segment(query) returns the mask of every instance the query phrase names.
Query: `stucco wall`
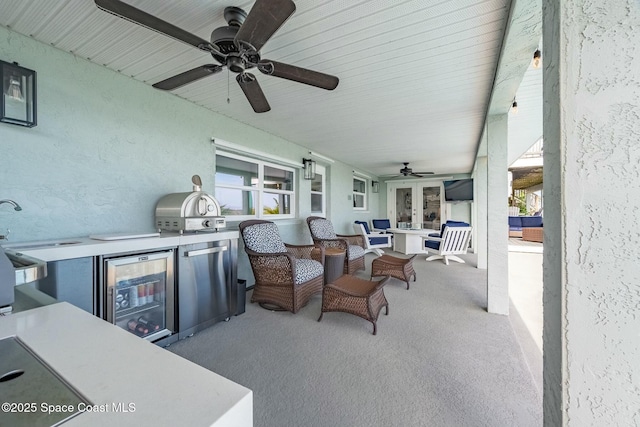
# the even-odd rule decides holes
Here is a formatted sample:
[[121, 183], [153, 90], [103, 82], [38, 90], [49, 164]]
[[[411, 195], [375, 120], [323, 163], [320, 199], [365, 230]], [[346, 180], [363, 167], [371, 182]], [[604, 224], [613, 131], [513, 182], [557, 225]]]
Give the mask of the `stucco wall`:
[[[216, 137], [301, 163], [303, 157], [309, 157], [308, 149], [203, 108], [90, 62], [0, 27], [0, 59], [36, 70], [38, 74], [38, 126], [29, 128], [0, 123], [0, 148], [2, 163], [0, 170], [0, 199], [13, 199], [24, 208], [17, 213], [7, 205], [0, 206], [0, 230], [11, 229], [10, 240], [14, 242], [85, 236], [91, 234], [152, 231], [155, 203], [166, 193], [191, 191], [191, 175], [198, 174], [202, 177], [204, 190], [214, 192], [215, 150], [210, 138]], [[352, 190], [352, 167], [337, 160], [327, 170], [329, 192], [328, 214], [339, 233], [352, 232], [351, 223], [356, 219], [370, 219], [379, 216], [379, 194], [370, 194], [368, 212], [356, 213], [346, 199]], [[298, 219], [278, 221], [284, 240], [293, 243], [308, 243], [310, 239], [304, 219], [310, 212], [310, 183], [298, 175], [299, 197], [297, 203]], [[241, 268], [248, 269], [246, 260], [240, 259]]]
[[544, 180], [545, 202], [544, 305], [545, 321], [544, 340], [545, 362], [545, 425], [597, 426], [608, 425], [640, 425], [640, 286], [638, 282], [640, 275], [640, 196], [640, 32], [640, 3], [636, 0], [590, 1], [544, 0], [545, 103], [545, 175]]

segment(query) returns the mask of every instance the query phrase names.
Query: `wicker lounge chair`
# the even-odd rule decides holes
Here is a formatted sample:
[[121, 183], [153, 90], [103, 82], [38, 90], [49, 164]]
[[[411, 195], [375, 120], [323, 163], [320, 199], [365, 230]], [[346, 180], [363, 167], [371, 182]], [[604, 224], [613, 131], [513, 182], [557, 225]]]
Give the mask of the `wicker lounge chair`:
[[338, 248], [346, 251], [344, 270], [344, 274], [352, 274], [359, 270], [365, 270], [364, 258], [365, 252], [365, 246], [362, 235], [336, 235], [331, 221], [321, 217], [311, 216], [306, 219], [313, 240], [315, 245], [319, 247], [330, 248]]
[[300, 308], [307, 304], [309, 300], [314, 294], [322, 292], [324, 273], [323, 263], [324, 257], [324, 248], [318, 248], [313, 245], [292, 245], [283, 243], [279, 234], [277, 226], [273, 222], [261, 220], [251, 220], [242, 222], [239, 226], [243, 241], [245, 250], [248, 255], [255, 279], [255, 285], [250, 302], [258, 302], [263, 308], [274, 309], [267, 305], [274, 305], [281, 309], [297, 313]]

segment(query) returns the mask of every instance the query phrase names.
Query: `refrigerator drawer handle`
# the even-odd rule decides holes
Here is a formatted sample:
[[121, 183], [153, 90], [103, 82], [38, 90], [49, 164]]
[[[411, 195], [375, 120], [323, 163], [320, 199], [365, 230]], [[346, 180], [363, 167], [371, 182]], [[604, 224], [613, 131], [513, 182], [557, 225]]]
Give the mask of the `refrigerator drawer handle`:
[[208, 254], [220, 252], [228, 250], [227, 246], [221, 246], [219, 247], [214, 247], [205, 249], [190, 251], [185, 252], [185, 257], [190, 257]]

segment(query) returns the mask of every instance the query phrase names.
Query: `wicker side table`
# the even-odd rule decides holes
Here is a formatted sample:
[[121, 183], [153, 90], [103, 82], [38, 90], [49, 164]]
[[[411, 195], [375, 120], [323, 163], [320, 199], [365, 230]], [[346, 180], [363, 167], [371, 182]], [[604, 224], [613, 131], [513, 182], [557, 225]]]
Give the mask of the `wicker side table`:
[[325, 255], [324, 272], [325, 284], [331, 283], [343, 275], [344, 266], [344, 262], [346, 254], [344, 250], [337, 248], [326, 248], [324, 254]]
[[385, 315], [389, 315], [388, 303], [384, 295], [383, 287], [389, 279], [387, 277], [379, 281], [369, 281], [349, 275], [343, 275], [331, 283], [325, 286], [323, 290], [321, 313], [318, 322], [322, 319], [324, 313], [332, 311], [345, 312], [358, 316], [373, 323], [373, 335], [377, 334], [377, 319], [382, 308], [386, 307]]
[[406, 289], [409, 290], [409, 280], [413, 275], [414, 282], [416, 281], [417, 275], [412, 265], [414, 258], [418, 255], [414, 255], [409, 258], [400, 258], [388, 255], [385, 254], [373, 260], [372, 265], [372, 272], [371, 277], [380, 276], [390, 276], [405, 281], [407, 285]]

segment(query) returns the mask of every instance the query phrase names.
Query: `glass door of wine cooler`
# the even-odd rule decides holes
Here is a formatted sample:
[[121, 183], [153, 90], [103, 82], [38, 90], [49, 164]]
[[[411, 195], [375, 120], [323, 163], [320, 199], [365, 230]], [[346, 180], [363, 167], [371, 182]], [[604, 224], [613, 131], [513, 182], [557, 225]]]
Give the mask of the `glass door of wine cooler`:
[[106, 320], [134, 334], [150, 341], [154, 341], [172, 334], [174, 330], [175, 315], [174, 310], [174, 250], [115, 258], [104, 259], [105, 273], [105, 287], [104, 300]]

